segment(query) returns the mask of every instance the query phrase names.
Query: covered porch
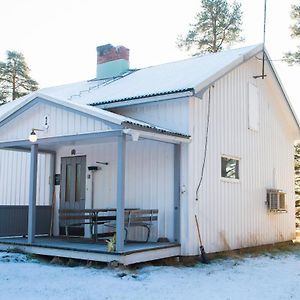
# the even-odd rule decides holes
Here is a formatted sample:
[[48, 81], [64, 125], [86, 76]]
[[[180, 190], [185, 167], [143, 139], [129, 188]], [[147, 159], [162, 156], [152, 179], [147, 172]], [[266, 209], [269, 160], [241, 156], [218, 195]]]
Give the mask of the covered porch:
[[[40, 137], [33, 143], [28, 140], [20, 140], [1, 142], [0, 148], [15, 151], [30, 151], [30, 160], [28, 220], [26, 233], [21, 236], [8, 236], [0, 239], [0, 249], [16, 249], [35, 254], [105, 262], [116, 261], [124, 265], [180, 255], [180, 160], [181, 143], [185, 142], [185, 138], [129, 128], [118, 130], [113, 130], [52, 137]], [[84, 200], [84, 206], [72, 208], [84, 210], [99, 209], [113, 210], [115, 215], [115, 234], [116, 238], [115, 251], [108, 252], [106, 237], [101, 240], [101, 234], [107, 232], [106, 227], [98, 224], [92, 233], [89, 224], [81, 226], [84, 233], [81, 237], [61, 236], [59, 211], [62, 207], [62, 199], [67, 193], [67, 186], [62, 188], [63, 173], [62, 166], [62, 158], [86, 157], [83, 195]], [[50, 181], [49, 192], [52, 209], [51, 225], [48, 234], [43, 236], [37, 230], [37, 207], [36, 203], [38, 158], [39, 153], [50, 155]], [[150, 240], [145, 241], [145, 232], [140, 228], [134, 228], [128, 233], [129, 237], [125, 241], [126, 225], [126, 213], [128, 209], [134, 210], [141, 209], [157, 209], [159, 218], [151, 228]], [[94, 167], [99, 158], [101, 163], [98, 170], [104, 170], [101, 174], [96, 175]], [[155, 184], [157, 191], [153, 191], [153, 185], [147, 190], [146, 180], [152, 180]], [[136, 152], [138, 148], [148, 150], [138, 157]], [[148, 161], [144, 170], [136, 171], [141, 167], [142, 161]], [[163, 161], [169, 162], [167, 172], [162, 165]], [[133, 188], [141, 185], [141, 190], [133, 193]], [[100, 238], [95, 242], [93, 235], [100, 233]], [[108, 199], [101, 199], [104, 193]], [[152, 153], [149, 149], [157, 149]], [[108, 154], [104, 155], [103, 148]], [[168, 186], [164, 190], [161, 186]], [[144, 176], [144, 181], [139, 179]], [[157, 164], [153, 162], [159, 160]]]

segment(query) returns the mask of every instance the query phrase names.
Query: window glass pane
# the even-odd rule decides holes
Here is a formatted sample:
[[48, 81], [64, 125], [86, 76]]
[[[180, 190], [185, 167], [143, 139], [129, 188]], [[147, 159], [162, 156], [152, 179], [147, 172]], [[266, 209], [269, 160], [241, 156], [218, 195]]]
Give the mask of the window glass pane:
[[80, 192], [81, 190], [80, 186], [81, 188], [81, 165], [82, 164], [78, 163], [76, 165], [76, 175], [75, 186], [76, 184], [75, 189], [75, 201], [80, 201], [80, 196], [81, 198]]
[[70, 201], [71, 191], [71, 164], [66, 164], [66, 177], [65, 194], [65, 201]]
[[224, 157], [222, 157], [221, 160], [221, 176], [224, 178], [239, 179], [239, 162], [238, 160]]

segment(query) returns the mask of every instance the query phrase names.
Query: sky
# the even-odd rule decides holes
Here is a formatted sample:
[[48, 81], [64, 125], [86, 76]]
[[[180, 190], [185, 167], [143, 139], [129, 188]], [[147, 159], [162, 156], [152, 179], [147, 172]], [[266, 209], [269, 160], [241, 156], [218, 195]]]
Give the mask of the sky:
[[[96, 46], [108, 43], [115, 45], [123, 45], [130, 49], [130, 68], [139, 68], [187, 58], [190, 54], [178, 49], [176, 45], [177, 35], [187, 33], [190, 24], [194, 22], [195, 15], [200, 9], [200, 0], [150, 0], [117, 0], [111, 1], [91, 0], [0, 0], [0, 10], [1, 14], [0, 23], [1, 32], [0, 47], [0, 60], [4, 60], [6, 50], [15, 50], [23, 53], [30, 68], [32, 77], [39, 82], [40, 87], [46, 87], [95, 78], [96, 66]], [[300, 119], [300, 102], [298, 98], [297, 86], [300, 76], [300, 66], [291, 67], [280, 61], [284, 53], [290, 50], [295, 50], [300, 41], [291, 39], [289, 26], [293, 23], [290, 17], [291, 4], [300, 4], [300, 0], [267, 0], [266, 46], [299, 119]], [[244, 43], [233, 46], [238, 47], [261, 43], [263, 39], [263, 14], [264, 0], [241, 0], [243, 13], [243, 35], [245, 39]]]

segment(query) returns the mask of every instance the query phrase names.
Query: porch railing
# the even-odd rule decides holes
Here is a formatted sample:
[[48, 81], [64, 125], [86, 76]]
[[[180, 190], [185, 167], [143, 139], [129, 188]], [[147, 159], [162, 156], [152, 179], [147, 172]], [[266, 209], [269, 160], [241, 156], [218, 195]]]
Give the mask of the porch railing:
[[[11, 236], [23, 236], [27, 235], [28, 231], [28, 206], [10, 205], [0, 205], [0, 237]], [[50, 229], [51, 217], [51, 206], [36, 206], [36, 234], [49, 234]]]

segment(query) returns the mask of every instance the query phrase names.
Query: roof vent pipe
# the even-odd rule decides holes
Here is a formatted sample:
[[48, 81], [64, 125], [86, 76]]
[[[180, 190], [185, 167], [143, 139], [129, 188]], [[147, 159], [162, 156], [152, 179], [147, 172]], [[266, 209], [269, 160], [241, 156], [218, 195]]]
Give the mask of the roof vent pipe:
[[96, 79], [106, 79], [120, 76], [121, 75], [129, 70], [129, 49], [123, 46], [114, 46], [110, 44], [99, 46], [97, 48], [97, 68]]

